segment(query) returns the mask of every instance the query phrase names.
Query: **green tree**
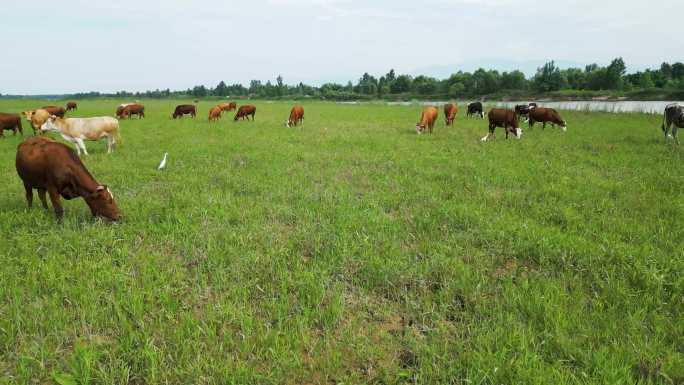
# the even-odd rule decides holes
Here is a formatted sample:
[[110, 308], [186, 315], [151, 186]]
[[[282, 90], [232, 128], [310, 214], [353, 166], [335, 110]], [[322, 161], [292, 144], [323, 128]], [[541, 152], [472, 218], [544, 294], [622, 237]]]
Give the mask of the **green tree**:
[[454, 98], [461, 97], [465, 96], [465, 92], [466, 88], [464, 84], [459, 82], [456, 82], [451, 84], [448, 90], [448, 96]]
[[284, 86], [283, 76], [279, 75], [278, 76], [276, 79], [277, 83], [276, 88], [276, 93], [278, 96], [282, 96], [284, 92], [285, 87]]
[[566, 82], [559, 68], [555, 66], [555, 62], [553, 61], [548, 62], [542, 67], [538, 69], [533, 81], [534, 86], [537, 91], [544, 92], [556, 91], [564, 88]]
[[503, 72], [501, 75], [500, 87], [503, 89], [512, 90], [522, 90], [526, 88], [526, 80], [524, 75], [521, 71], [515, 70], [510, 72]]
[[623, 85], [623, 78], [626, 72], [626, 66], [622, 58], [615, 58], [607, 68], [606, 71], [605, 88], [610, 89], [617, 90], [622, 89]]
[[668, 79], [672, 78], [672, 67], [669, 63], [665, 62], [663, 62], [660, 67], [660, 72], [664, 78]]
[[421, 75], [413, 79], [412, 86], [412, 90], [416, 93], [422, 95], [434, 95], [438, 88], [438, 84], [437, 80], [431, 77]]
[[399, 75], [394, 82], [390, 85], [390, 89], [391, 93], [396, 94], [404, 93], [410, 91], [412, 79], [409, 75]]
[[640, 73], [638, 86], [643, 89], [646, 89], [653, 88], [655, 85], [651, 77], [650, 72], [645, 72], [641, 74]]
[[213, 92], [214, 95], [223, 97], [228, 95], [228, 88], [224, 81], [220, 81], [220, 82], [216, 87]]
[[680, 62], [677, 62], [672, 65], [672, 78], [678, 80], [683, 79], [684, 77], [684, 64]]

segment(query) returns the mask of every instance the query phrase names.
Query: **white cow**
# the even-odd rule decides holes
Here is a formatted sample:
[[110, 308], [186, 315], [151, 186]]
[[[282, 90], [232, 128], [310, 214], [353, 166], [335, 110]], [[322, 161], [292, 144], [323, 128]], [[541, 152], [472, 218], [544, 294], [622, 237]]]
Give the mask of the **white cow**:
[[97, 141], [103, 138], [107, 138], [108, 153], [111, 153], [118, 137], [118, 133], [119, 123], [117, 119], [110, 117], [76, 118], [62, 118], [52, 115], [41, 127], [41, 131], [56, 131], [60, 133], [65, 140], [75, 143], [78, 155], [80, 155], [82, 149], [86, 156], [88, 154], [83, 140]]

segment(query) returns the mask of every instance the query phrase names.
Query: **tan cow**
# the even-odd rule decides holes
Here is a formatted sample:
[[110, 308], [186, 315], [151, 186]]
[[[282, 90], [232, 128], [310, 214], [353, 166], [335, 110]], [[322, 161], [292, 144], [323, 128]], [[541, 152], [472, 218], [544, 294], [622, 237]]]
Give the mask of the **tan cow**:
[[424, 107], [421, 117], [420, 121], [416, 125], [416, 131], [420, 134], [427, 129], [430, 134], [432, 134], [433, 128], [438, 116], [438, 112], [437, 108], [432, 106]]
[[212, 121], [216, 121], [220, 119], [222, 110], [220, 106], [215, 106], [209, 110], [209, 118], [208, 118], [210, 122]]
[[108, 153], [111, 153], [116, 142], [119, 137], [118, 131], [119, 123], [117, 119], [110, 117], [76, 118], [69, 118], [65, 119], [52, 115], [48, 120], [41, 128], [42, 131], [56, 131], [60, 133], [65, 140], [75, 143], [78, 155], [83, 151], [85, 155], [88, 155], [84, 142], [84, 140], [96, 141], [107, 137], [107, 142]]
[[21, 112], [22, 115], [26, 117], [27, 121], [31, 124], [34, 134], [35, 135], [41, 132], [41, 126], [50, 118], [50, 114], [47, 110], [41, 109], [35, 110], [29, 110]]

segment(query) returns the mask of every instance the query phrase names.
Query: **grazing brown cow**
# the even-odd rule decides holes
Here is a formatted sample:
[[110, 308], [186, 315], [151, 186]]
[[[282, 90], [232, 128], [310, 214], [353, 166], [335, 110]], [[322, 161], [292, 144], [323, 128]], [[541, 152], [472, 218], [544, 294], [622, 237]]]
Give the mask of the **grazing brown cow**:
[[68, 101], [66, 105], [66, 110], [67, 112], [73, 110], [77, 110], [77, 103], [72, 101]]
[[120, 119], [126, 119], [126, 118], [130, 119], [133, 115], [137, 115], [139, 120], [140, 119], [145, 117], [144, 110], [145, 109], [144, 105], [137, 103], [132, 103], [134, 104], [129, 104], [124, 107], [123, 108], [120, 113]]
[[560, 125], [562, 130], [566, 132], [567, 128], [566, 122], [562, 120], [560, 116], [556, 110], [551, 108], [536, 107], [530, 109], [528, 115], [529, 123], [529, 127], [532, 128], [535, 122], [542, 122], [542, 128], [544, 128], [547, 122], [551, 123], [553, 126]]
[[54, 115], [60, 117], [64, 117], [66, 110], [64, 107], [58, 106], [46, 106], [41, 108], [45, 110], [51, 115]]
[[28, 122], [31, 124], [34, 134], [41, 133], [41, 126], [48, 120], [50, 116], [49, 112], [43, 109], [39, 109], [35, 110], [31, 110], [23, 111], [21, 114], [25, 116]]
[[0, 138], [4, 138], [4, 130], [13, 130], [15, 137], [18, 130], [23, 137], [23, 128], [22, 128], [20, 115], [16, 114], [0, 113]]
[[303, 124], [304, 116], [304, 111], [303, 107], [299, 105], [295, 105], [291, 110], [291, 112], [288, 120], [286, 123], [286, 127], [291, 127], [291, 125], [297, 126], [298, 122]]
[[175, 119], [179, 117], [182, 118], [185, 114], [190, 114], [192, 118], [196, 117], [196, 105], [186, 104], [184, 105], [178, 105], [175, 109], [172, 118]]
[[517, 139], [521, 139], [522, 131], [518, 125], [518, 120], [517, 115], [514, 110], [501, 108], [493, 108], [488, 112], [489, 126], [489, 134], [481, 139], [482, 141], [486, 141], [490, 139], [494, 139], [494, 131], [496, 127], [500, 127], [504, 128], [506, 135], [506, 140], [511, 132]]
[[104, 185], [100, 185], [92, 176], [72, 149], [65, 145], [44, 137], [31, 137], [18, 146], [16, 158], [16, 169], [23, 182], [26, 192], [26, 198], [29, 208], [32, 206], [33, 196], [33, 189], [37, 189], [43, 207], [47, 210], [46, 193], [49, 193], [53, 208], [57, 218], [61, 221], [63, 214], [63, 209], [60, 204], [60, 196], [68, 200], [79, 197], [83, 197], [90, 208], [92, 216], [101, 216], [115, 221], [120, 219], [120, 212], [109, 189]]
[[226, 102], [218, 104], [218, 107], [220, 107], [222, 111], [229, 111], [236, 110], [237, 106], [238, 105], [234, 102]]
[[454, 125], [453, 124], [453, 122], [458, 111], [458, 106], [454, 103], [447, 103], [449, 104], [445, 104], [444, 109], [445, 118], [446, 122], [446, 126]]
[[437, 119], [438, 115], [438, 111], [436, 107], [428, 106], [423, 109], [422, 114], [420, 120], [415, 127], [418, 134], [420, 134], [427, 129], [430, 134], [432, 134], [434, 125]]
[[252, 105], [242, 105], [244, 106], [240, 106], [234, 118], [234, 121], [238, 121], [239, 118], [245, 119], [249, 120], [249, 116], [252, 116], [252, 121], [254, 121], [255, 117], [256, 107]]
[[219, 106], [214, 106], [216, 107], [212, 107], [209, 111], [209, 118], [208, 118], [210, 122], [219, 120], [221, 116], [222, 110]]

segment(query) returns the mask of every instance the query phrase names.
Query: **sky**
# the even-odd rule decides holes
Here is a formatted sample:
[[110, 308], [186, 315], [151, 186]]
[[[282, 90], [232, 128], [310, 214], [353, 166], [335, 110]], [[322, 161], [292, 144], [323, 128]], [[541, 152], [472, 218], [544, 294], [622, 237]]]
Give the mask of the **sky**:
[[623, 57], [629, 70], [657, 67], [663, 62], [684, 61], [684, 33], [681, 28], [682, 0], [545, 0], [242, 0], [238, 1], [182, 0], [9, 0], [3, 3], [3, 17], [0, 23], [0, 43], [3, 48], [3, 58], [0, 62], [0, 94], [49, 94], [91, 91], [111, 92], [119, 90], [140, 91], [151, 89], [185, 89], [201, 84], [213, 87], [220, 81], [248, 84], [251, 79], [274, 80], [280, 74], [288, 84], [356, 81], [365, 71], [378, 77], [392, 68], [398, 73], [425, 74], [442, 78], [460, 70], [472, 71], [477, 68], [508, 70], [519, 68], [529, 74], [548, 60], [553, 60], [565, 67], [596, 63], [607, 65], [614, 57]]

